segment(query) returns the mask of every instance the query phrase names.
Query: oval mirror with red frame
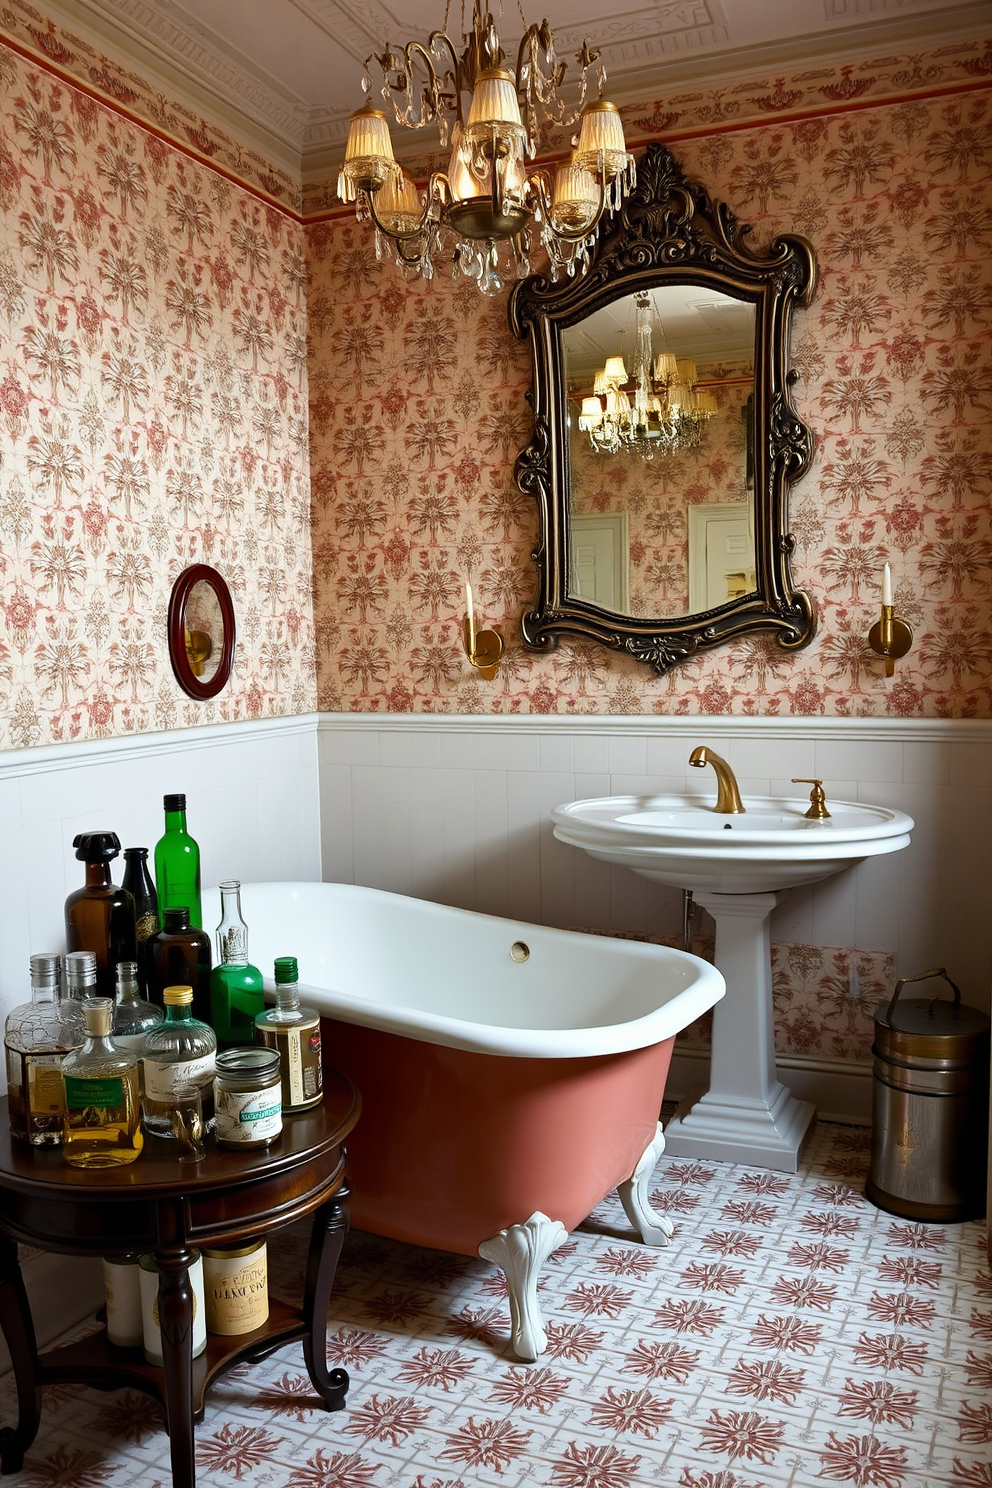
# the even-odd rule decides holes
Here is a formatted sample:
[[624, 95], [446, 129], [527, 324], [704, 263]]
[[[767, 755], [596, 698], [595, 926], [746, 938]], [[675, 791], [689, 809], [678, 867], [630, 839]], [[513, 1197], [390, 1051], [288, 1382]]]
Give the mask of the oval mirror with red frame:
[[216, 569], [204, 564], [195, 564], [185, 569], [173, 585], [168, 612], [168, 638], [170, 658], [175, 677], [183, 691], [195, 700], [206, 700], [216, 696], [230, 680], [236, 643], [236, 624], [232, 598], [226, 581]]

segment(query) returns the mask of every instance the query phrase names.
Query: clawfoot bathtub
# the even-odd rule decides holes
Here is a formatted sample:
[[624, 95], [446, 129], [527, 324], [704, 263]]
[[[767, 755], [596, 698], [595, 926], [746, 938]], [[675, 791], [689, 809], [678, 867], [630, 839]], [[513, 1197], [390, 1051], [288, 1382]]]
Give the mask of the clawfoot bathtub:
[[[723, 997], [724, 981], [711, 965], [671, 948], [532, 926], [345, 884], [275, 883], [241, 886], [252, 962], [268, 973], [276, 955], [297, 955], [303, 999], [322, 1012], [325, 1058], [355, 1081], [363, 1097], [363, 1114], [347, 1145], [354, 1223], [363, 1230], [416, 1244], [490, 1259], [504, 1270], [509, 1288], [513, 1347], [521, 1359], [536, 1359], [547, 1344], [536, 1296], [539, 1269], [552, 1250], [615, 1187], [644, 1244], [666, 1245], [672, 1226], [647, 1203], [648, 1180], [664, 1144], [658, 1117], [675, 1034]], [[204, 898], [204, 924], [214, 924], [218, 911], [216, 895]]]

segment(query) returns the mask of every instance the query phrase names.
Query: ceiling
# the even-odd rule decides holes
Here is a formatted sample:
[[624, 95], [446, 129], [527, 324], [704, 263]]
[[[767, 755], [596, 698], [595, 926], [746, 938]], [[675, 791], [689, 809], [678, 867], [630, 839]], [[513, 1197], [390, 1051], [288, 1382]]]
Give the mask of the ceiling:
[[[350, 113], [363, 102], [361, 81], [363, 60], [387, 41], [400, 44], [444, 26], [444, 7], [436, 0], [334, 0], [55, 0], [45, 8], [119, 60], [126, 61], [238, 130], [244, 138], [267, 147], [273, 159], [309, 178], [337, 167]], [[616, 101], [642, 99], [688, 83], [791, 68], [871, 49], [945, 43], [988, 26], [987, 0], [618, 0], [604, 10], [604, 0], [548, 0], [539, 12], [522, 5], [529, 22], [547, 17], [555, 29], [559, 58], [570, 60], [586, 38], [601, 50], [609, 77], [606, 93]], [[522, 29], [518, 5], [493, 3], [504, 46], [513, 57]], [[450, 33], [460, 33], [463, 0], [450, 0]]]
[[[647, 294], [655, 313], [652, 319], [652, 355], [665, 351], [693, 359], [701, 366], [713, 364], [751, 365], [755, 355], [755, 306], [699, 286], [667, 285], [654, 288]], [[628, 369], [633, 365], [636, 339], [633, 296], [626, 296], [594, 311], [563, 332], [568, 379], [590, 384], [596, 371], [603, 367], [608, 356], [622, 354]]]

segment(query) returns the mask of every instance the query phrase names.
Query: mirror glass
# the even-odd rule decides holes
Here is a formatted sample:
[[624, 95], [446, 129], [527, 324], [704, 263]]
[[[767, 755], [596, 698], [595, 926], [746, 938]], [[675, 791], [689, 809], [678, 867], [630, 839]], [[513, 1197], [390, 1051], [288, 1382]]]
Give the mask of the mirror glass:
[[753, 442], [755, 305], [707, 286], [672, 284], [652, 287], [602, 305], [562, 332], [563, 371], [567, 395], [570, 555], [567, 595], [621, 615], [674, 619], [740, 598], [755, 589]]
[[175, 582], [170, 598], [168, 617], [168, 643], [171, 663], [176, 680], [187, 695], [201, 701], [215, 697], [227, 684], [231, 676], [236, 646], [236, 624], [232, 599], [227, 583], [217, 570], [205, 564], [194, 564], [182, 572]]
[[214, 677], [223, 654], [224, 623], [216, 590], [204, 579], [192, 585], [187, 598], [184, 618], [186, 651], [192, 673], [202, 683], [207, 683]]
[[807, 645], [816, 627], [812, 596], [792, 582], [788, 490], [812, 463], [813, 436], [792, 403], [788, 347], [793, 308], [810, 302], [816, 280], [816, 259], [807, 240], [783, 233], [761, 250], [751, 245], [749, 227], [684, 172], [664, 145], [652, 141], [637, 160], [637, 185], [591, 247], [585, 273], [565, 276], [534, 275], [514, 286], [509, 307], [511, 329], [531, 344], [533, 428], [515, 466], [516, 486], [536, 501], [540, 532], [533, 551], [539, 585], [532, 606], [520, 619], [524, 644], [546, 653], [565, 639], [598, 642], [663, 672], [707, 650], [762, 631], [768, 644], [790, 651]]

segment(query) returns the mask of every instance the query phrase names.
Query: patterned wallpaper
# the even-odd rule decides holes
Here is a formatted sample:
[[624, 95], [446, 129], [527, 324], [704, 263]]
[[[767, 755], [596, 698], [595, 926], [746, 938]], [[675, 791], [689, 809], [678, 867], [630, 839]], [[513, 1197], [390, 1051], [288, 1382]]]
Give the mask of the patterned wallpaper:
[[[990, 710], [990, 485], [992, 156], [988, 78], [989, 52], [958, 64], [962, 91], [920, 97], [916, 75], [886, 57], [887, 76], [918, 95], [863, 107], [876, 78], [844, 76], [812, 112], [809, 93], [782, 88], [749, 102], [753, 126], [724, 128], [739, 103], [693, 104], [700, 127], [672, 147], [680, 163], [750, 223], [759, 245], [783, 231], [807, 234], [820, 257], [819, 293], [794, 326], [795, 401], [816, 435], [816, 463], [792, 494], [796, 579], [817, 598], [820, 630], [808, 650], [789, 656], [759, 637], [744, 639], [656, 678], [647, 668], [598, 647], [565, 641], [547, 658], [527, 651], [518, 640], [518, 619], [533, 597], [536, 512], [513, 484], [513, 461], [528, 434], [529, 357], [508, 333], [504, 302], [484, 300], [464, 281], [407, 282], [398, 269], [376, 259], [370, 232], [339, 215], [310, 226], [315, 614], [320, 707], [363, 711], [792, 714], [988, 717]], [[472, 580], [484, 619], [504, 630], [509, 654], [493, 684], [476, 679], [458, 649], [464, 578]], [[877, 611], [880, 566], [891, 562], [897, 608], [916, 629], [915, 647], [889, 680], [864, 640]], [[633, 136], [665, 132], [681, 115], [658, 101], [623, 111]]]
[[[278, 210], [5, 47], [0, 48], [0, 414], [0, 739], [1, 748], [312, 710], [314, 705], [306, 351], [306, 266], [301, 227]], [[172, 677], [165, 640], [169, 588], [186, 565], [201, 561], [217, 567], [232, 588], [239, 638], [233, 684], [211, 703], [186, 699]]]

